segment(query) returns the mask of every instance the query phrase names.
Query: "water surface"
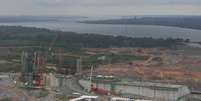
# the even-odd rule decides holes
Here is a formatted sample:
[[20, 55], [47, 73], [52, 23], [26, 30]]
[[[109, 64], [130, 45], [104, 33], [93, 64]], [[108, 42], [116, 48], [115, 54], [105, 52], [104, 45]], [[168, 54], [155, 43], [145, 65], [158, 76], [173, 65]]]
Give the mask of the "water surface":
[[51, 21], [41, 22], [25, 22], [7, 23], [0, 23], [0, 25], [18, 26], [18, 25], [22, 26], [35, 27], [42, 28], [46, 28], [56, 30], [68, 31], [80, 33], [102, 34], [109, 35], [119, 35], [135, 37], [144, 37], [163, 38], [169, 38], [167, 37], [175, 38], [179, 38], [190, 39], [193, 41], [201, 41], [201, 30], [189, 29], [173, 27], [160, 26], [148, 25], [126, 25], [108, 24], [91, 24], [79, 23], [74, 20], [70, 19], [72, 20]]

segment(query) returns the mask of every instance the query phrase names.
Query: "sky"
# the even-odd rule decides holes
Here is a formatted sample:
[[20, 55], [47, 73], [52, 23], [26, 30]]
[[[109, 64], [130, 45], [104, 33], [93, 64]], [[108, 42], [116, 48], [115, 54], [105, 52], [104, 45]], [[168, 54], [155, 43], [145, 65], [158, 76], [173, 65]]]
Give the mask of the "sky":
[[122, 16], [143, 15], [201, 15], [201, 0], [0, 0], [0, 16], [6, 16], [10, 15], [19, 16], [24, 15], [43, 16]]

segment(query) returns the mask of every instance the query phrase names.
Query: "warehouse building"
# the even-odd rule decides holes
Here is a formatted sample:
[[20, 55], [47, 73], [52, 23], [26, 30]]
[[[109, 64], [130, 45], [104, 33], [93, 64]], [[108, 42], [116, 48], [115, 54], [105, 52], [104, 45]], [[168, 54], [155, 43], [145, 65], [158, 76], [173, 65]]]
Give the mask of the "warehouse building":
[[[109, 90], [113, 92], [115, 92], [121, 94], [126, 94], [137, 95], [147, 97], [153, 99], [155, 99], [161, 101], [175, 101], [184, 96], [190, 94], [190, 91], [188, 87], [184, 85], [180, 85], [166, 84], [159, 83], [145, 82], [110, 82], [106, 82], [102, 83], [99, 81], [97, 85], [97, 82], [94, 82], [98, 88], [101, 88]], [[90, 84], [89, 80], [86, 80], [82, 79], [84, 80], [79, 80], [80, 85], [87, 89], [90, 88]]]

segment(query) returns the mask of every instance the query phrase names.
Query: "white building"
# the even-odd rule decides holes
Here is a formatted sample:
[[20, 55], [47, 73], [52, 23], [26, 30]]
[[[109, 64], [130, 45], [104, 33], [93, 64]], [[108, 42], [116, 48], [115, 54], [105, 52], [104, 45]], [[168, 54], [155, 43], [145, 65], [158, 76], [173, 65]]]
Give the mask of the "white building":
[[98, 101], [95, 99], [98, 99], [98, 96], [88, 96], [84, 95], [78, 98], [72, 99], [69, 101]]
[[[119, 82], [115, 82], [117, 83], [113, 83], [113, 87], [114, 91], [113, 92], [124, 94], [138, 95], [141, 96], [147, 97], [153, 99], [155, 99], [163, 101], [175, 101], [181, 97], [185, 96], [186, 95], [190, 94], [190, 91], [188, 87], [183, 85], [164, 84], [160, 83], [144, 82], [129, 82], [125, 83]], [[109, 90], [111, 89], [111, 84], [109, 83], [101, 83], [100, 81], [98, 85], [100, 89], [101, 88]], [[84, 88], [88, 89], [90, 86], [90, 82], [87, 80], [80, 80], [79, 82]]]

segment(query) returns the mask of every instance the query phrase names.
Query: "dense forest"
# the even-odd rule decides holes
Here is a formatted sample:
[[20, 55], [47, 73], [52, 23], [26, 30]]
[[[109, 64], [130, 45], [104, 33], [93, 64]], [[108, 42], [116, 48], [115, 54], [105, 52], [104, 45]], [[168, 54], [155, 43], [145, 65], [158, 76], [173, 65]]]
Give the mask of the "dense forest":
[[100, 34], [79, 34], [72, 32], [67, 32], [57, 31], [40, 28], [23, 27], [19, 26], [0, 26], [0, 45], [2, 46], [17, 45], [15, 46], [32, 45], [37, 45], [48, 46], [53, 40], [57, 39], [56, 42], [55, 46], [58, 47], [62, 47], [67, 49], [71, 49], [92, 48], [99, 48], [120, 47], [161, 47], [170, 48], [174, 47], [179, 43], [186, 41], [190, 41], [187, 39], [188, 40], [180, 39], [174, 39], [170, 38], [164, 39], [144, 38], [136, 38], [120, 36], [98, 35]]
[[143, 25], [154, 25], [169, 26], [185, 28], [197, 29], [201, 29], [201, 16], [182, 16], [180, 17], [135, 17], [131, 18], [117, 19], [106, 20], [90, 21], [83, 21], [80, 23], [100, 24], [126, 24]]

